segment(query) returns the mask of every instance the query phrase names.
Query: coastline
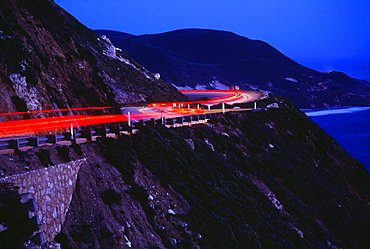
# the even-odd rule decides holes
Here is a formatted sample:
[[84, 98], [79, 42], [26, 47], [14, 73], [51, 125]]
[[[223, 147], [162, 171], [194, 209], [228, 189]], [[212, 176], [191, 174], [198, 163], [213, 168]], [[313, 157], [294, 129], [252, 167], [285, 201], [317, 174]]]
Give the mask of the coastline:
[[370, 110], [370, 108], [368, 105], [367, 107], [361, 106], [349, 106], [345, 107], [336, 107], [320, 109], [301, 109], [302, 113], [303, 112], [309, 117], [323, 116], [337, 114], [342, 114], [353, 113]]
[[334, 137], [336, 141], [354, 157], [364, 164], [365, 168], [370, 172], [370, 126], [368, 125], [370, 122], [370, 107], [344, 107], [342, 108], [330, 108], [319, 110], [306, 110], [305, 114], [310, 118], [329, 134]]

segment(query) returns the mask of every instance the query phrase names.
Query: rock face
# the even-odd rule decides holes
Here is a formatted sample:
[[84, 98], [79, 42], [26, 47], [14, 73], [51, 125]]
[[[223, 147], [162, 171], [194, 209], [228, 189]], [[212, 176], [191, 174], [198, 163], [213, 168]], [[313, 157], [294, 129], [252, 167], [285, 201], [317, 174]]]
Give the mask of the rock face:
[[160, 73], [165, 80], [179, 87], [204, 88], [224, 88], [230, 85], [239, 85], [241, 89], [262, 90], [271, 92], [278, 95], [288, 97], [300, 108], [311, 108], [341, 106], [370, 106], [370, 83], [366, 81], [356, 80], [338, 72], [323, 73], [304, 67], [287, 57], [265, 42], [250, 39], [228, 32], [212, 30], [192, 29], [184, 29], [160, 34], [150, 35], [134, 36], [119, 32], [100, 30], [94, 31], [99, 34], [106, 34], [116, 46], [120, 48], [136, 61], [154, 73]]
[[[12, 0], [0, 1], [0, 86], [2, 90], [0, 97], [0, 112], [33, 111], [63, 108], [101, 106], [118, 106], [122, 104], [180, 99], [184, 97], [172, 87], [161, 80], [156, 79], [152, 74], [130, 59], [110, 42], [106, 37], [100, 37], [80, 23], [76, 19], [59, 7], [53, 1], [43, 0], [38, 1]], [[1, 116], [0, 120], [18, 119], [22, 116]]]
[[278, 103], [279, 108], [221, 115], [207, 124], [178, 128], [144, 128], [132, 136], [122, 136], [118, 139], [100, 139], [97, 143], [83, 144], [70, 148], [63, 146], [40, 148], [10, 157], [1, 156], [5, 169], [0, 168], [7, 175], [17, 173], [27, 165], [34, 167], [57, 164], [86, 157], [86, 162], [81, 166], [75, 191], [62, 231], [55, 239], [64, 248], [366, 248], [370, 244], [368, 233], [370, 226], [370, 176], [362, 164], [353, 158], [319, 127], [284, 99], [270, 97], [263, 105]]
[[17, 187], [19, 194], [27, 194], [34, 198], [38, 208], [32, 214], [37, 216], [41, 223], [40, 229], [38, 231], [43, 233], [45, 241], [50, 242], [54, 240], [55, 235], [61, 232], [61, 226], [64, 222], [68, 208], [72, 198], [80, 166], [84, 161], [83, 159], [58, 165], [31, 171], [2, 178], [0, 178], [0, 184], [4, 182], [9, 183], [14, 187]]

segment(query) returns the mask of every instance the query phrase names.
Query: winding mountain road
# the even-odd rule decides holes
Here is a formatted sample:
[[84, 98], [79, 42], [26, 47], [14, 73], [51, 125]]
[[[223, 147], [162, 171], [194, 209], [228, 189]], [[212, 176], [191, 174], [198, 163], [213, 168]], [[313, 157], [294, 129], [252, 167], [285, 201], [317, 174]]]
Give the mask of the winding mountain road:
[[[205, 113], [204, 109], [199, 105], [216, 105], [221, 103], [232, 104], [258, 101], [264, 97], [263, 93], [249, 91], [229, 90], [224, 91], [218, 90], [199, 90], [195, 91], [180, 91], [190, 98], [188, 102], [181, 102], [153, 103], [145, 107], [132, 107], [122, 108], [123, 114], [109, 115], [79, 115], [59, 116], [43, 118], [12, 121], [4, 122], [0, 122], [0, 137], [7, 137], [34, 134], [38, 132], [53, 131], [67, 129], [73, 127], [119, 122], [126, 121], [151, 119], [153, 118], [157, 119], [165, 117], [170, 118], [192, 115], [201, 114]], [[51, 110], [11, 113], [2, 113], [0, 116], [9, 115], [49, 112], [54, 112], [78, 110], [103, 109], [108, 107], [91, 107], [87, 108], [79, 108]]]

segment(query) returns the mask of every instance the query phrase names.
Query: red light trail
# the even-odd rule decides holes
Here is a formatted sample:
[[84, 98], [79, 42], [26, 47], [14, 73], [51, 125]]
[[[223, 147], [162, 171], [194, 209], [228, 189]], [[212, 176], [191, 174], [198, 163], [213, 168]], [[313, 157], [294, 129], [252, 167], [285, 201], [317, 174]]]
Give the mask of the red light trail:
[[65, 111], [82, 110], [92, 110], [105, 109], [109, 109], [113, 107], [88, 107], [86, 108], [78, 108], [60, 109], [48, 110], [32, 111], [22, 112], [4, 113], [0, 113], [0, 116], [10, 115], [27, 114], [40, 113], [55, 112], [59, 111], [60, 112]]
[[209, 100], [197, 101], [174, 102], [166, 103], [154, 103], [147, 105], [150, 107], [156, 108], [157, 107], [168, 107], [173, 105], [174, 104], [179, 105], [183, 104], [184, 105], [188, 105], [197, 103], [198, 104], [210, 104], [223, 103], [237, 100], [243, 97], [243, 93], [241, 91], [235, 90], [186, 90], [182, 90], [179, 92], [186, 93], [197, 93], [218, 94], [228, 94], [220, 97], [216, 97]]
[[[62, 116], [34, 119], [0, 122], [0, 137], [19, 135], [56, 130], [67, 129], [72, 126], [74, 127], [117, 122], [128, 121], [127, 115], [121, 114], [115, 115], [96, 115], [92, 116], [86, 115], [78, 115]], [[172, 107], [175, 105], [208, 104], [212, 104], [223, 103], [237, 100], [243, 97], [243, 93], [236, 90], [221, 91], [217, 90], [209, 91], [203, 90], [196, 91], [180, 91], [186, 93], [196, 93], [219, 94], [226, 96], [216, 97], [209, 100], [199, 101], [174, 102], [160, 103], [152, 103], [147, 106], [158, 111], [159, 112], [143, 113], [134, 113], [130, 115], [130, 119], [135, 120], [155, 118], [160, 118], [164, 111], [166, 114], [166, 118], [171, 117], [176, 117], [186, 115], [194, 115], [204, 113], [203, 109], [195, 108]], [[90, 107], [86, 108], [74, 108], [36, 111], [5, 113], [0, 113], [0, 116], [11, 115], [35, 113], [80, 110], [108, 109], [113, 107]]]

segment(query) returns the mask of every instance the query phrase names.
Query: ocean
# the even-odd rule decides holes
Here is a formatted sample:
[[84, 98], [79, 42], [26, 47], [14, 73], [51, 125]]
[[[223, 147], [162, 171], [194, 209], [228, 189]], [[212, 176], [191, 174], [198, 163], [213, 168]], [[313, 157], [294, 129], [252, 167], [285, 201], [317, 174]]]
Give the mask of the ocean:
[[321, 127], [349, 152], [352, 156], [356, 158], [364, 164], [366, 169], [370, 172], [370, 107], [347, 107], [349, 108], [335, 109], [328, 109], [316, 111], [311, 111], [305, 110], [306, 115], [308, 116]]

